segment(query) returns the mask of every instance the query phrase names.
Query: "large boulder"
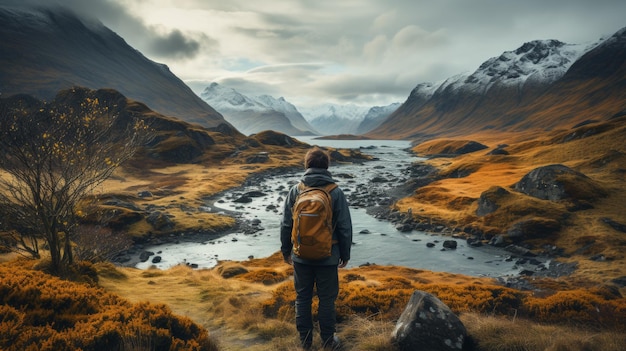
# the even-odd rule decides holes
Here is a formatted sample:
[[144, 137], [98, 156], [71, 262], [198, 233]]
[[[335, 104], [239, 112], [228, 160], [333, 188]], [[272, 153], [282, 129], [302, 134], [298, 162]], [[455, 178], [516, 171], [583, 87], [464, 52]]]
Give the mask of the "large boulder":
[[169, 218], [168, 214], [158, 211], [154, 211], [149, 214], [146, 218], [146, 220], [151, 226], [157, 230], [170, 230], [175, 227], [175, 223]]
[[399, 350], [405, 351], [419, 350], [440, 351], [463, 350], [467, 334], [466, 329], [457, 316], [442, 302], [436, 297], [428, 293], [422, 291], [416, 290], [413, 294], [404, 311], [400, 317], [392, 334], [392, 340], [397, 345]]
[[566, 200], [592, 200], [600, 196], [604, 196], [605, 192], [587, 176], [568, 167], [560, 164], [555, 164], [537, 168], [525, 175], [519, 182], [514, 185], [515, 190], [530, 196], [545, 200], [557, 201]]
[[265, 163], [269, 161], [270, 157], [268, 152], [259, 152], [255, 154], [246, 158], [246, 163], [249, 164], [261, 163]]
[[481, 195], [477, 202], [478, 203], [478, 207], [476, 211], [476, 216], [485, 216], [496, 211], [500, 207], [498, 204], [498, 200], [504, 197], [510, 193], [502, 187], [494, 186], [489, 189], [481, 194]]
[[561, 229], [561, 224], [557, 220], [546, 218], [531, 218], [519, 221], [510, 226], [507, 230], [507, 237], [514, 242], [517, 242], [530, 239], [547, 238], [556, 233]]

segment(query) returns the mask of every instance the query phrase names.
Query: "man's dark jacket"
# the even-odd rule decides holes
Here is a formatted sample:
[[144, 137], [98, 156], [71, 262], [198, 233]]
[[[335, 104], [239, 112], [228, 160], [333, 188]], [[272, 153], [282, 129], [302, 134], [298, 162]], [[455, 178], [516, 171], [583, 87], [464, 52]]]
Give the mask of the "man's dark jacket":
[[[308, 260], [300, 258], [292, 254], [293, 245], [291, 239], [291, 233], [293, 221], [292, 216], [292, 208], [299, 193], [297, 183], [290, 190], [285, 201], [283, 211], [283, 217], [281, 223], [281, 251], [285, 259], [292, 255], [292, 261], [300, 263], [315, 265], [339, 265], [339, 259], [345, 262], [349, 261], [352, 241], [352, 226], [348, 203], [342, 190], [338, 187], [332, 190], [330, 193], [332, 200], [333, 220], [333, 240], [337, 240], [337, 244], [333, 244], [331, 257], [320, 260]], [[330, 183], [335, 183], [330, 173], [326, 169], [316, 168], [309, 168], [305, 172], [301, 180], [307, 186], [322, 187]]]

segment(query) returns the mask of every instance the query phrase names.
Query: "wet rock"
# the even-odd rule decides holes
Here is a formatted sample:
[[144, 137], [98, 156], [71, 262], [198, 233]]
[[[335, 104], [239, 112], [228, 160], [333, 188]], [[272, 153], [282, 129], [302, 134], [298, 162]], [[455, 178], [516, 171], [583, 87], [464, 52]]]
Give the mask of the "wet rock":
[[466, 243], [470, 246], [473, 247], [479, 247], [483, 245], [481, 240], [479, 238], [475, 237], [470, 237], [466, 239]]
[[154, 255], [154, 252], [148, 251], [144, 251], [140, 254], [139, 258], [141, 262], [146, 262], [149, 258], [150, 256]]
[[401, 232], [409, 232], [413, 230], [413, 228], [411, 224], [404, 223], [400, 223], [395, 226], [395, 229]]
[[233, 202], [238, 203], [249, 203], [253, 201], [251, 197], [247, 196], [242, 196], [234, 200], [233, 201]]
[[441, 351], [462, 350], [465, 343], [467, 334], [466, 329], [457, 316], [442, 302], [436, 297], [428, 293], [421, 291], [415, 291], [398, 321], [392, 334], [392, 340], [399, 350], [404, 351], [422, 350], [437, 351]]
[[503, 247], [507, 245], [507, 243], [504, 236], [502, 235], [497, 235], [493, 237], [492, 237], [489, 242], [489, 245], [497, 247]]
[[505, 247], [505, 250], [514, 254], [521, 256], [526, 256], [533, 257], [538, 256], [528, 249], [517, 245], [509, 245]]
[[453, 240], [445, 240], [443, 243], [443, 247], [447, 249], [456, 249], [457, 247], [457, 241]]
[[384, 177], [380, 176], [377, 176], [371, 179], [372, 184], [373, 183], [383, 183], [388, 182], [388, 179]]
[[152, 260], [151, 262], [156, 264], [157, 263], [161, 262], [162, 259], [161, 256], [155, 256]]
[[243, 194], [243, 196], [254, 198], [258, 197], [262, 197], [267, 196], [267, 194], [261, 191], [251, 191]]

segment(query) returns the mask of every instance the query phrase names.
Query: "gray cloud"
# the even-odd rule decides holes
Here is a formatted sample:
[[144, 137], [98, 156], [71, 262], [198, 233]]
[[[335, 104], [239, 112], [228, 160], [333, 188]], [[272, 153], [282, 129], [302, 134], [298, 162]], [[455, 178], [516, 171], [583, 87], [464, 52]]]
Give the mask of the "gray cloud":
[[192, 57], [198, 54], [201, 46], [199, 42], [184, 36], [183, 33], [178, 30], [172, 30], [169, 34], [153, 37], [149, 47], [149, 51], [160, 57], [174, 57], [178, 58], [185, 57]]
[[[626, 0], [537, 0], [515, 1], [487, 0], [454, 0], [442, 1], [420, 0], [310, 0], [270, 1], [230, 0], [101, 0], [95, 1], [73, 0], [3, 0], [16, 3], [62, 4], [78, 12], [90, 14], [123, 37], [129, 44], [153, 59], [161, 59], [197, 92], [202, 91], [202, 84], [214, 81], [250, 94], [267, 94], [282, 96], [291, 101], [344, 101], [381, 104], [404, 100], [417, 84], [425, 82], [438, 82], [457, 74], [474, 71], [486, 60], [535, 39], [556, 39], [575, 44], [594, 41], [606, 34], [611, 34], [625, 26]], [[177, 16], [155, 19], [153, 9], [176, 9]]]
[[115, 1], [105, 0], [94, 1], [74, 0], [6, 0], [6, 2], [16, 6], [63, 7], [71, 10], [80, 15], [98, 19], [106, 26], [112, 29], [133, 46], [147, 55], [158, 59], [177, 58], [190, 58], [198, 54], [202, 45], [212, 48], [216, 47], [217, 42], [202, 34], [185, 33], [179, 30], [166, 30], [153, 26], [146, 25], [143, 19], [131, 13], [123, 6]]
[[225, 86], [236, 90], [244, 94], [249, 95], [269, 95], [273, 96], [278, 97], [282, 96], [282, 91], [274, 85], [252, 80], [248, 80], [244, 78], [238, 77], [231, 78], [227, 78], [219, 80], [218, 83]]

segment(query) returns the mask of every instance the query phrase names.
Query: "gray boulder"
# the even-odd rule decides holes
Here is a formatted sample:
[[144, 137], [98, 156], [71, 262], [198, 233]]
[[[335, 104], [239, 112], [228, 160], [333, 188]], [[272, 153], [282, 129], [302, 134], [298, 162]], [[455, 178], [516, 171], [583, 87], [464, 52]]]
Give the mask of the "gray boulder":
[[514, 186], [515, 190], [530, 196], [545, 200], [557, 201], [574, 198], [575, 199], [582, 199], [598, 195], [594, 185], [587, 176], [579, 172], [575, 171], [564, 165], [556, 164], [536, 168], [527, 174]]
[[447, 249], [456, 249], [457, 247], [457, 241], [453, 240], [445, 240], [443, 243], [443, 247]]
[[507, 237], [515, 242], [531, 239], [543, 238], [547, 238], [556, 233], [561, 229], [561, 225], [557, 220], [546, 218], [533, 218], [519, 221], [510, 226], [507, 230]]
[[494, 212], [499, 208], [498, 200], [504, 197], [510, 193], [503, 188], [498, 186], [495, 186], [482, 193], [480, 197], [477, 202], [478, 203], [478, 207], [476, 211], [476, 215], [482, 217]]
[[169, 217], [167, 214], [159, 211], [155, 211], [146, 216], [146, 221], [154, 228], [158, 230], [169, 230], [174, 228], [175, 224]]
[[439, 351], [462, 350], [466, 341], [467, 332], [465, 327], [456, 315], [442, 302], [436, 297], [428, 293], [422, 291], [416, 290], [413, 294], [403, 313], [400, 317], [392, 334], [392, 340], [397, 346], [399, 350], [404, 351], [420, 350]]
[[260, 163], [264, 163], [268, 162], [270, 158], [269, 153], [265, 152], [260, 152], [247, 158], [246, 159], [246, 163], [249, 164]]

